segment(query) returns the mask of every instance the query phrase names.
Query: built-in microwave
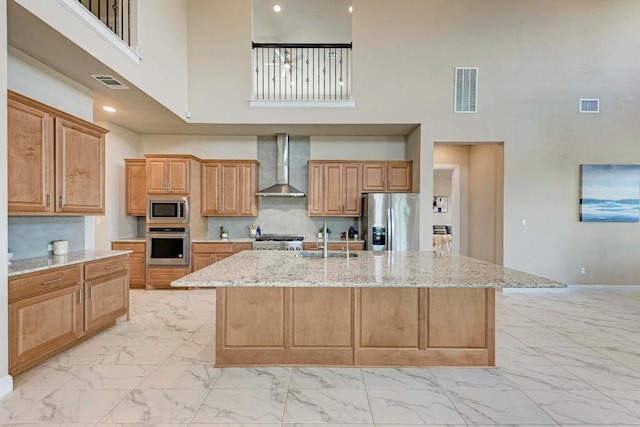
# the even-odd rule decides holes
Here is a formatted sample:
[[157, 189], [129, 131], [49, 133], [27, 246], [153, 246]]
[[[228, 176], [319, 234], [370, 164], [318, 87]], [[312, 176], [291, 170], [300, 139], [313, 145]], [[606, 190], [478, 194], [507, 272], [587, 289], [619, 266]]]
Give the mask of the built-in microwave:
[[163, 198], [161, 197], [154, 196], [148, 198], [147, 215], [147, 223], [152, 224], [166, 223], [179, 224], [189, 224], [189, 202], [188, 197], [175, 197], [175, 196]]

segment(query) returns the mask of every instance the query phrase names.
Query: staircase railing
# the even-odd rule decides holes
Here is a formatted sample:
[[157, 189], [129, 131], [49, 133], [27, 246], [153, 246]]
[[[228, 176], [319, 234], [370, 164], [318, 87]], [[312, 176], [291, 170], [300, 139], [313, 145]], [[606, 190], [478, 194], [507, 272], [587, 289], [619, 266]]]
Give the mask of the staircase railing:
[[280, 43], [254, 43], [252, 45], [253, 52], [254, 86], [254, 100], [297, 100], [304, 101], [308, 100], [323, 101], [351, 99], [351, 73], [352, 43], [338, 44]]
[[133, 40], [131, 23], [132, 7], [132, 0], [78, 0], [78, 2], [88, 10], [125, 43], [129, 46], [132, 46]]

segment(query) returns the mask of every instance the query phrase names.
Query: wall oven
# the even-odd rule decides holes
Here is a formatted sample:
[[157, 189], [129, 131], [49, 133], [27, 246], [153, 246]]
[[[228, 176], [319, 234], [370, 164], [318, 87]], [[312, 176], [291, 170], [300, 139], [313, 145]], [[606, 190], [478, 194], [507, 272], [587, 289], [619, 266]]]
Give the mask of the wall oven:
[[189, 224], [189, 202], [188, 197], [177, 197], [173, 196], [167, 197], [162, 197], [154, 196], [147, 199], [147, 223], [152, 224], [172, 223], [173, 224]]
[[146, 243], [146, 257], [147, 265], [166, 266], [188, 266], [189, 262], [190, 240], [188, 227], [164, 227], [160, 226], [156, 227], [152, 226], [147, 228]]

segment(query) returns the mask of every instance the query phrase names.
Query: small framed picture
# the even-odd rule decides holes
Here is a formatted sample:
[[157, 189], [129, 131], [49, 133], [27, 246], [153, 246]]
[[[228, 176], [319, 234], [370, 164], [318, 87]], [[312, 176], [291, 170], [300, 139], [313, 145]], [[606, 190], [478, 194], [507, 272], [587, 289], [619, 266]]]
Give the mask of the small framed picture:
[[433, 212], [436, 213], [446, 213], [448, 210], [448, 204], [447, 197], [445, 196], [434, 196], [433, 199]]

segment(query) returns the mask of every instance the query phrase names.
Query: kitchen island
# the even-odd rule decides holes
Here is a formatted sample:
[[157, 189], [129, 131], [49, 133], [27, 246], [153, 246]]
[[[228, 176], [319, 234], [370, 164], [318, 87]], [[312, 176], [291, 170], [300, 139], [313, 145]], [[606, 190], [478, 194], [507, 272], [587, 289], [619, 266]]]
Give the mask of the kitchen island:
[[495, 288], [522, 287], [565, 287], [562, 283], [471, 258], [449, 254], [442, 256], [435, 252], [385, 252], [357, 251], [349, 257], [335, 253], [329, 258], [295, 256], [289, 251], [245, 251], [172, 282], [175, 287], [216, 287], [216, 366], [494, 366], [495, 359]]

